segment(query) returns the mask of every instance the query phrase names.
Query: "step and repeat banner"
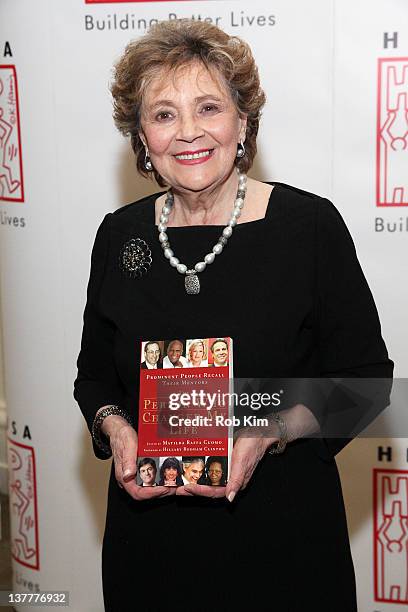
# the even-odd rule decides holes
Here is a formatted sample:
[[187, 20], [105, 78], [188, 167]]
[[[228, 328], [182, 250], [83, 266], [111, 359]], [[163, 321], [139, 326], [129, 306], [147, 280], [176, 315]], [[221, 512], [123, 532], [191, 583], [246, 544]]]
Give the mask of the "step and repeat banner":
[[[112, 67], [129, 41], [144, 34], [150, 25], [165, 19], [190, 18], [209, 21], [248, 41], [256, 57], [267, 98], [258, 140], [259, 152], [251, 175], [258, 179], [283, 181], [332, 199], [340, 210], [354, 238], [358, 254], [377, 303], [385, 339], [398, 377], [408, 377], [407, 329], [408, 287], [408, 7], [405, 0], [321, 0], [227, 1], [3, 0], [0, 6], [0, 265], [7, 402], [14, 583], [15, 591], [69, 590], [72, 610], [95, 612], [103, 609], [100, 576], [100, 552], [104, 523], [109, 462], [98, 462], [93, 455], [88, 432], [72, 396], [91, 250], [96, 230], [104, 214], [157, 189], [156, 185], [137, 176], [129, 144], [114, 130], [109, 85]], [[359, 611], [387, 612], [408, 604], [408, 489], [407, 440], [403, 438], [355, 439], [339, 457], [358, 584]]]

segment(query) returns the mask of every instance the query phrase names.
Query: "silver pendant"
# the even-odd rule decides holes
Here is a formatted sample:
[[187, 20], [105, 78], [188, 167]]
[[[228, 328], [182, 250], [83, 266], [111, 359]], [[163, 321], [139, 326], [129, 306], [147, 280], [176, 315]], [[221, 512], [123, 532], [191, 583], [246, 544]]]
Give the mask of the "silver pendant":
[[185, 287], [187, 294], [199, 294], [200, 290], [200, 284], [199, 279], [195, 271], [196, 270], [187, 270], [185, 277]]
[[151, 251], [147, 243], [142, 238], [133, 238], [123, 245], [119, 258], [119, 265], [121, 270], [131, 278], [137, 278], [146, 274], [152, 263], [152, 258]]

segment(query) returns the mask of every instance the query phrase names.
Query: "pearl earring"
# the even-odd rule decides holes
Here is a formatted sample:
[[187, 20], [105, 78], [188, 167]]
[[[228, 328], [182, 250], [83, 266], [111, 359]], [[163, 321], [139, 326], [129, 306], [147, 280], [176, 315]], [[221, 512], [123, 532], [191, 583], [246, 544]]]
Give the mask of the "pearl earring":
[[243, 158], [245, 155], [245, 147], [243, 141], [241, 140], [238, 144], [238, 146], [236, 156], [238, 158]]
[[144, 166], [146, 170], [150, 172], [151, 170], [152, 172], [153, 168], [150, 158], [150, 157], [148, 153], [148, 149], [146, 149], [145, 152]]

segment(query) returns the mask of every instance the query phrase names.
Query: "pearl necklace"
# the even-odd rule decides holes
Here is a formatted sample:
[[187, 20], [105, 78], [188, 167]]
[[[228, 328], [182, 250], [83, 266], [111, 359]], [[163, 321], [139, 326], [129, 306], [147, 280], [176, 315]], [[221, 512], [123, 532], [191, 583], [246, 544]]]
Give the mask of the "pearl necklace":
[[174, 196], [169, 189], [167, 193], [165, 203], [161, 211], [160, 222], [158, 226], [159, 236], [159, 240], [164, 252], [164, 256], [168, 259], [171, 266], [176, 268], [179, 273], [185, 275], [185, 287], [187, 294], [198, 294], [200, 291], [200, 282], [198, 276], [209, 264], [213, 263], [215, 256], [221, 253], [231, 235], [243, 208], [246, 192], [246, 187], [247, 177], [243, 174], [239, 174], [238, 188], [233, 210], [231, 217], [227, 225], [224, 229], [217, 243], [213, 246], [212, 251], [206, 254], [203, 260], [195, 264], [194, 269], [188, 269], [186, 265], [180, 262], [171, 249], [167, 233], [167, 225], [170, 212], [174, 203]]

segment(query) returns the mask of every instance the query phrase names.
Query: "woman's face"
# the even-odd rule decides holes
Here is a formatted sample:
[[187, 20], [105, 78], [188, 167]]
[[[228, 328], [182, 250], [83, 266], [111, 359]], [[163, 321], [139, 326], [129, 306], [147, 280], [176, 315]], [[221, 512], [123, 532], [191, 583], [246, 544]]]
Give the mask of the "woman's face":
[[222, 183], [231, 175], [236, 157], [238, 141], [245, 140], [246, 119], [239, 116], [233, 100], [220, 75], [212, 74], [198, 61], [194, 61], [173, 73], [163, 73], [158, 75], [147, 88], [143, 99], [140, 136], [148, 148], [152, 164], [169, 185], [181, 192], [210, 190]]
[[168, 467], [170, 468], [165, 468], [164, 472], [164, 476], [165, 480], [176, 480], [177, 474], [177, 469], [173, 467]]
[[202, 344], [200, 343], [196, 343], [191, 349], [191, 362], [196, 364], [200, 364], [204, 356], [204, 348]]
[[221, 463], [217, 462], [212, 462], [209, 467], [208, 471], [208, 475], [211, 482], [211, 485], [219, 485], [221, 481], [223, 472]]

